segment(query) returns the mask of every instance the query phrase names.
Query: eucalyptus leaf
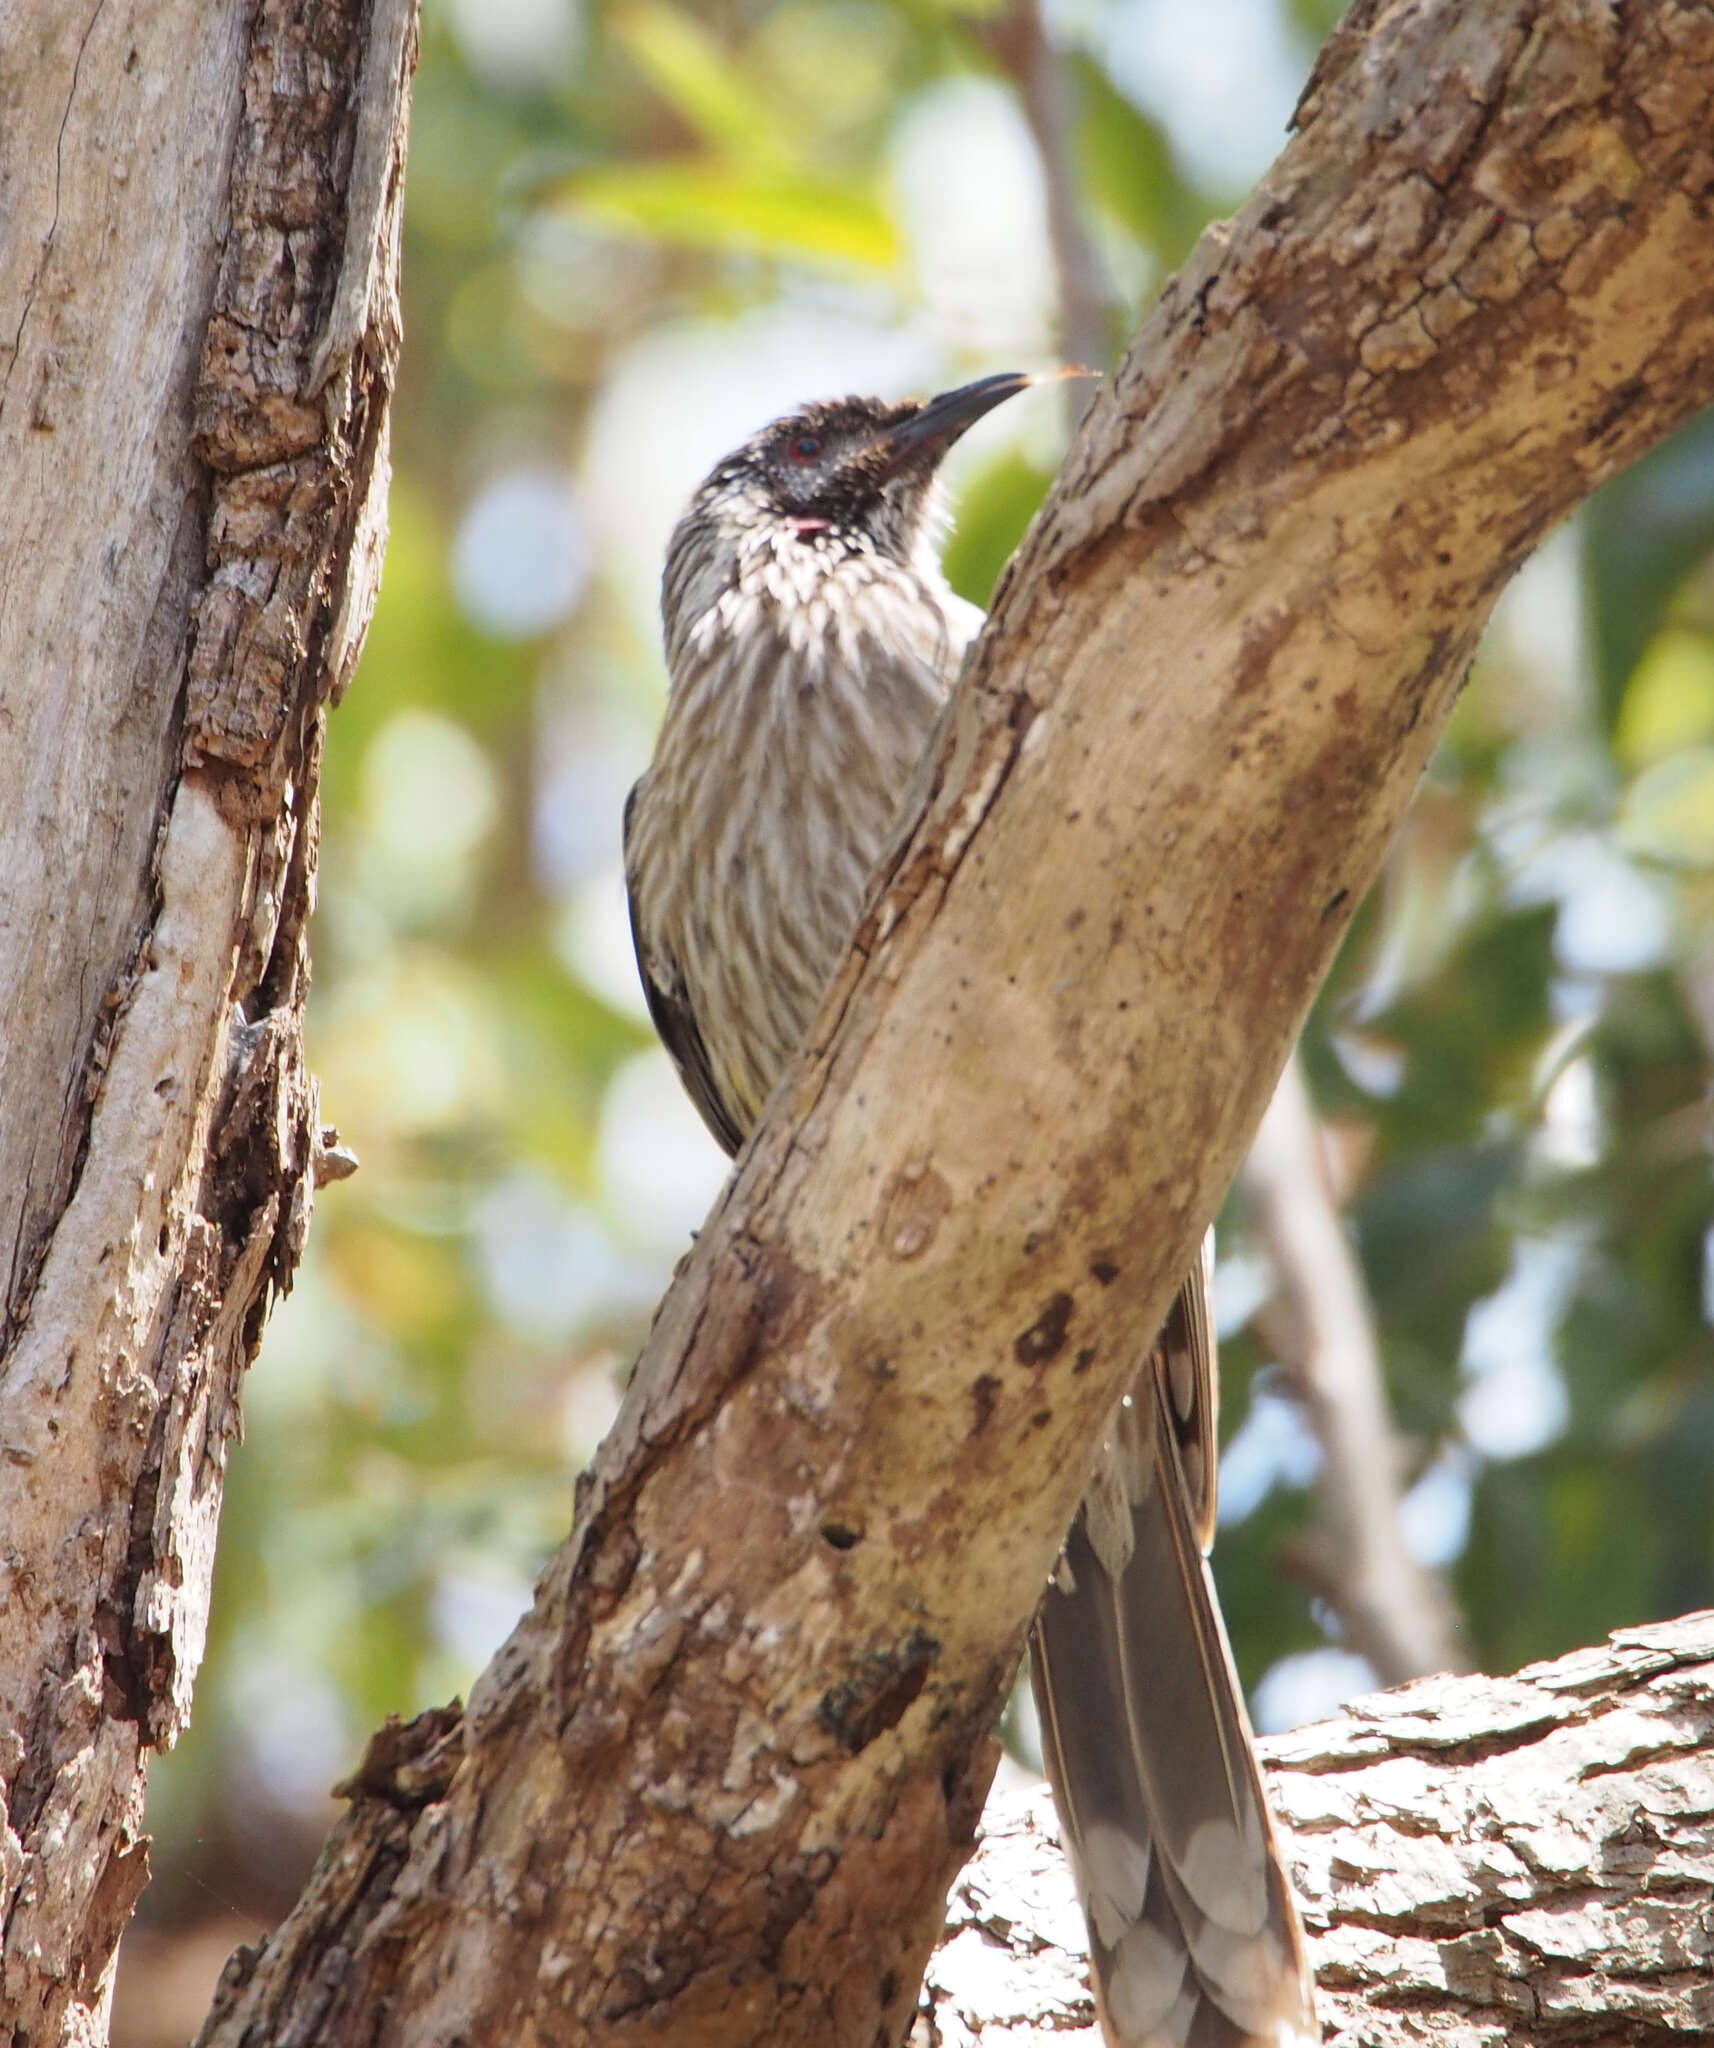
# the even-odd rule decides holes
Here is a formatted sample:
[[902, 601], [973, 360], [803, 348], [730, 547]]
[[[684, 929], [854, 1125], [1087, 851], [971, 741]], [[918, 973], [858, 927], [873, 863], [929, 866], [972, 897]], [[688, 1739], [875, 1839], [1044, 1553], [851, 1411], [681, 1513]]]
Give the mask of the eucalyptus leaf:
[[1714, 549], [1714, 412], [1709, 410], [1606, 486], [1585, 509], [1581, 524], [1590, 633], [1599, 697], [1609, 731], [1616, 724], [1625, 686], [1688, 572]]
[[901, 264], [904, 245], [888, 211], [858, 191], [803, 173], [688, 160], [620, 165], [580, 173], [560, 186], [560, 201], [592, 225], [692, 248], [741, 251], [863, 272], [894, 273]]

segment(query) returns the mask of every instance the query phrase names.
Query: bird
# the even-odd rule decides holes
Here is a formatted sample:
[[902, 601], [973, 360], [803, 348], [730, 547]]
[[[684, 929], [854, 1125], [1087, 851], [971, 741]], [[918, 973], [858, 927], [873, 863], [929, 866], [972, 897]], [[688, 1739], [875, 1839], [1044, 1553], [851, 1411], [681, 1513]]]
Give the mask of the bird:
[[[921, 400], [847, 397], [809, 403], [773, 421], [712, 468], [672, 531], [661, 586], [669, 696], [651, 761], [624, 807], [625, 874], [638, 968], [654, 1025], [704, 1123], [730, 1155], [740, 1150], [807, 1029], [848, 942], [983, 613], [951, 590], [941, 568], [943, 457], [973, 424], [1042, 377], [1006, 371]], [[1217, 1376], [1208, 1243], [1118, 1407], [1030, 1635], [1030, 1657], [1045, 1763], [1088, 1930], [1096, 2014], [1110, 2048], [1284, 2048], [1320, 2040], [1302, 1934], [1206, 1558], [1215, 1526]]]

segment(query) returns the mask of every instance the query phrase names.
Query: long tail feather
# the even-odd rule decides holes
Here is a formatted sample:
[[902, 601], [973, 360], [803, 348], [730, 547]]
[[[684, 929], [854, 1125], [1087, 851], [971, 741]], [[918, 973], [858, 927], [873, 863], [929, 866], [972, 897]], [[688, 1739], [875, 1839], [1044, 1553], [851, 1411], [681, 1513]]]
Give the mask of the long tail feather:
[[[1112, 2048], [1289, 2048], [1319, 2040], [1301, 1932], [1262, 1788], [1235, 1670], [1199, 1537], [1212, 1523], [1212, 1355], [1205, 1299], [1181, 1305], [1120, 1412], [1032, 1634], [1032, 1678], [1042, 1722], [1044, 1755], [1089, 1927], [1094, 1983], [1104, 2031]], [[1205, 1271], [1191, 1277], [1185, 1292], [1205, 1286]]]

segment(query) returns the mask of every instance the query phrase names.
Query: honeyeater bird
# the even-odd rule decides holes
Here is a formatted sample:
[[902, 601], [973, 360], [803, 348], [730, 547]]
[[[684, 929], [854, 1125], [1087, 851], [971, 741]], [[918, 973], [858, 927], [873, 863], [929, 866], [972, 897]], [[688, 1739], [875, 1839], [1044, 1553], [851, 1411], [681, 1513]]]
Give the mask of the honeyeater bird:
[[[874, 870], [982, 614], [951, 591], [938, 565], [940, 462], [973, 422], [1036, 379], [1004, 373], [921, 402], [850, 398], [809, 405], [774, 422], [717, 465], [693, 496], [670, 541], [662, 586], [670, 697], [652, 761], [625, 806], [625, 866], [637, 958], [652, 1017], [698, 1110], [729, 1154], [739, 1148], [804, 1034], [858, 920]], [[1216, 1377], [1206, 1249], [1119, 1407], [1030, 1638], [1046, 1764], [1088, 1926], [1098, 2013], [1113, 2048], [1299, 2043], [1318, 2039], [1303, 1947], [1205, 1557], [1216, 1519]]]

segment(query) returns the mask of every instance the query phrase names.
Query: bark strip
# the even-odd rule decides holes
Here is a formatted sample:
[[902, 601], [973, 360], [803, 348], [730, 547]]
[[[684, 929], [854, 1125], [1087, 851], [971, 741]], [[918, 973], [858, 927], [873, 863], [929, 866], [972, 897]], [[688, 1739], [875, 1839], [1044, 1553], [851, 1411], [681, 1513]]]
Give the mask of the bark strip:
[[[387, 470], [385, 420], [398, 344], [397, 273], [404, 93], [415, 17], [388, 0], [371, 112], [352, 89], [377, 29], [365, 4], [50, 3], [0, 21], [0, 74], [8, 78], [8, 231], [0, 255], [0, 474], [0, 1109], [0, 1870], [0, 2042], [103, 2041], [115, 1948], [147, 1871], [141, 1825], [146, 1754], [183, 1730], [205, 1641], [216, 1526], [242, 1382], [270, 1300], [288, 1284], [307, 1230], [315, 1177], [338, 1169], [301, 1054], [319, 760], [327, 706], [353, 668], [378, 584]], [[319, 383], [311, 366], [339, 314]], [[367, 181], [349, 205], [354, 153]]]

